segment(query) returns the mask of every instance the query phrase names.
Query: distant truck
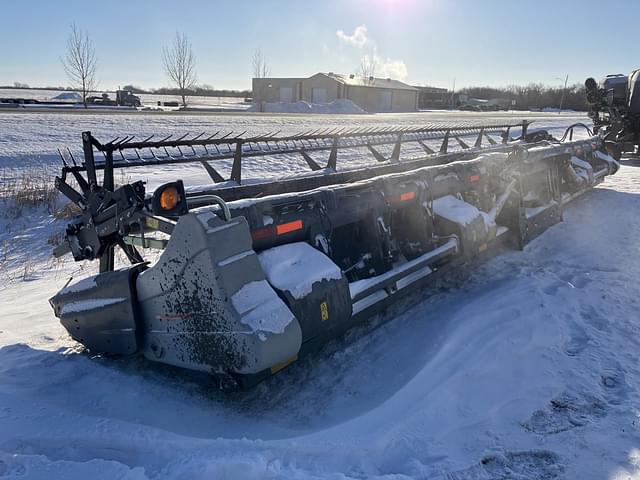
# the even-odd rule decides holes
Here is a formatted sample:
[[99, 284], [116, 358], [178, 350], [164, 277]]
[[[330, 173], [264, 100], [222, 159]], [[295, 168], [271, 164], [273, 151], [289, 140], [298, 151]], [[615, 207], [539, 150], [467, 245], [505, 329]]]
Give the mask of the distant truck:
[[124, 106], [141, 107], [141, 100], [139, 96], [135, 95], [130, 91], [124, 90], [116, 90], [116, 100], [111, 99], [107, 93], [104, 93], [100, 96], [91, 96], [87, 97], [87, 104], [94, 105], [117, 106]]

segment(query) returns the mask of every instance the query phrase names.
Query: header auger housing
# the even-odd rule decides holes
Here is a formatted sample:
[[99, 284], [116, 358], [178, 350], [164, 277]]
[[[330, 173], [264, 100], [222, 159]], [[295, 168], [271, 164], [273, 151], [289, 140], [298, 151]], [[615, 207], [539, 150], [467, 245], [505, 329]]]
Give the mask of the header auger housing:
[[[247, 385], [265, 378], [361, 322], [410, 291], [418, 289], [446, 271], [502, 244], [521, 247], [561, 219], [565, 204], [618, 170], [618, 163], [608, 155], [601, 137], [558, 142], [545, 132], [528, 132], [528, 122], [500, 125], [433, 125], [411, 128], [316, 131], [293, 136], [264, 135], [251, 137], [216, 134], [137, 140], [130, 136], [100, 144], [88, 131], [83, 134], [84, 162], [65, 154], [62, 175], [56, 179], [58, 188], [81, 208], [83, 213], [68, 226], [65, 245], [56, 249], [56, 255], [71, 251], [77, 260], [100, 259], [100, 274], [65, 287], [50, 300], [55, 312], [71, 335], [92, 351], [122, 354], [141, 352], [151, 360], [211, 373], [228, 385]], [[142, 181], [114, 187], [114, 169], [152, 165], [156, 167], [180, 163], [201, 163], [213, 183], [206, 187], [186, 188], [180, 180], [163, 185], [148, 195]], [[243, 162], [267, 162], [285, 155], [298, 154], [312, 172], [275, 181], [244, 181]], [[343, 151], [372, 159], [367, 166], [339, 169]], [[140, 246], [164, 249], [158, 260], [150, 266], [139, 251]], [[133, 265], [114, 271], [114, 250], [121, 247]], [[564, 136], [572, 139], [573, 125]], [[221, 173], [227, 161], [228, 178]], [[413, 158], [404, 154], [413, 148]]]

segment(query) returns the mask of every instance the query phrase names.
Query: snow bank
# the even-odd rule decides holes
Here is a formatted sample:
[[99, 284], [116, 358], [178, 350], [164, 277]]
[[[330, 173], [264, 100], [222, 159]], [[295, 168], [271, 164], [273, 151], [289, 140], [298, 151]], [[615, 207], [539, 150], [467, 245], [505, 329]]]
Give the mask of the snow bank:
[[64, 92], [52, 97], [51, 96], [51, 100], [70, 101], [78, 102], [82, 102], [82, 97], [79, 93], [75, 92]]
[[339, 99], [329, 103], [309, 103], [304, 101], [290, 102], [292, 103], [282, 102], [264, 102], [261, 110], [257, 104], [252, 105], [247, 111], [275, 113], [307, 113], [330, 114], [363, 114], [367, 112], [351, 101], [347, 99]]

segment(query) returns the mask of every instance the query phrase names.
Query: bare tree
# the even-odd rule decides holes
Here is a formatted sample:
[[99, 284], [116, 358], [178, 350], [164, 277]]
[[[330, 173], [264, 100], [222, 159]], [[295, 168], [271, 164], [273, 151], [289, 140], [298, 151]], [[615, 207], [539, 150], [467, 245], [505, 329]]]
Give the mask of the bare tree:
[[97, 63], [93, 44], [90, 39], [87, 32], [78, 29], [76, 25], [72, 23], [71, 28], [71, 32], [67, 40], [67, 51], [65, 57], [60, 59], [73, 88], [81, 91], [83, 104], [87, 109], [87, 97], [90, 92], [94, 91], [97, 85], [96, 76]]
[[358, 73], [362, 77], [363, 81], [366, 85], [372, 84], [375, 76], [376, 70], [376, 58], [375, 54], [368, 55], [368, 54], [362, 57]]
[[163, 67], [170, 80], [178, 89], [181, 97], [183, 106], [186, 107], [186, 99], [188, 91], [195, 87], [197, 76], [195, 70], [196, 62], [191, 45], [186, 35], [177, 32], [171, 47], [163, 47], [162, 55]]
[[255, 50], [252, 58], [252, 62], [253, 78], [264, 78], [269, 77], [271, 73], [271, 69], [267, 62], [265, 57], [259, 48]]
[[[251, 60], [253, 75], [253, 79], [261, 79], [269, 77], [271, 74], [271, 70], [262, 51], [259, 48], [255, 50]], [[252, 87], [254, 91], [252, 92], [254, 99], [260, 99], [259, 106], [261, 112], [263, 108], [265, 88], [264, 82], [255, 82], [254, 80]]]

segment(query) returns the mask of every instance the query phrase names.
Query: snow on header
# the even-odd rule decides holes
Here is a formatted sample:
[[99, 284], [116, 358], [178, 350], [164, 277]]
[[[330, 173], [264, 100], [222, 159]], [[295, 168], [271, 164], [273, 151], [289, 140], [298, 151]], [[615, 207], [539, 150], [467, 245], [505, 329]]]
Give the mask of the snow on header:
[[253, 332], [260, 331], [264, 331], [278, 334], [283, 333], [285, 329], [295, 317], [288, 308], [271, 287], [266, 280], [248, 282], [230, 298], [234, 307], [241, 316], [240, 322], [250, 327]]
[[71, 302], [64, 304], [60, 312], [61, 315], [66, 315], [72, 313], [76, 313], [100, 308], [118, 303], [122, 303], [128, 300], [125, 298], [97, 298], [93, 299], [90, 299]]
[[77, 293], [88, 290], [97, 286], [95, 280], [96, 276], [92, 276], [83, 279], [64, 288], [60, 290], [59, 295], [63, 295], [71, 293]]
[[475, 207], [451, 195], [447, 195], [433, 201], [433, 210], [436, 215], [461, 225], [466, 225], [472, 223], [480, 214], [479, 210]]
[[261, 252], [258, 257], [269, 282], [277, 289], [287, 291], [296, 299], [302, 298], [311, 292], [313, 284], [322, 280], [340, 279], [342, 275], [341, 270], [325, 255], [307, 243], [299, 242], [278, 246]]

